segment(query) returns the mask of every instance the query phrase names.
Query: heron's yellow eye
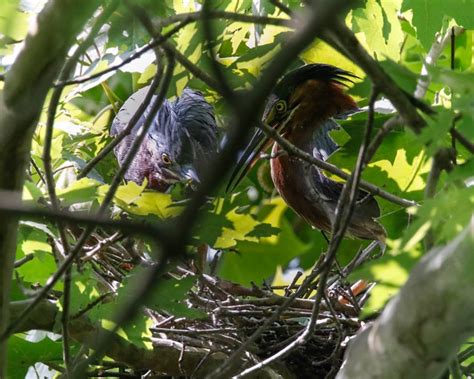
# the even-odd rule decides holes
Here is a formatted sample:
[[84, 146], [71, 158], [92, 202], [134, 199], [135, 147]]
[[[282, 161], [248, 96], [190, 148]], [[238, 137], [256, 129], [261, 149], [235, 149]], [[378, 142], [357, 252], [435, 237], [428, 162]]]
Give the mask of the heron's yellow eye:
[[279, 100], [275, 105], [275, 110], [280, 113], [285, 112], [287, 108], [286, 103], [284, 100]]
[[168, 154], [164, 153], [162, 155], [162, 160], [164, 164], [169, 165], [172, 163], [172, 162]]

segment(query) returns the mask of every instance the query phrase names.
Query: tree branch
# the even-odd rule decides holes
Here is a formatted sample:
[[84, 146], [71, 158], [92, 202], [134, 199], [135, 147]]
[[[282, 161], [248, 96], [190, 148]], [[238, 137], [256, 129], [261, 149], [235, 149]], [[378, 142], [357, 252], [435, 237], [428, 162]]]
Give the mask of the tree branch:
[[365, 154], [370, 141], [374, 118], [374, 105], [378, 92], [374, 90], [371, 96], [369, 104], [369, 114], [364, 139], [361, 145], [354, 172], [350, 177], [342, 189], [335, 212], [336, 217], [332, 226], [332, 236], [325, 259], [322, 261], [321, 266], [322, 271], [320, 277], [316, 295], [309, 321], [303, 332], [292, 342], [273, 355], [238, 374], [235, 378], [241, 378], [253, 372], [260, 370], [275, 361], [284, 358], [299, 346], [307, 342], [313, 335], [316, 327], [320, 309], [321, 302], [325, 294], [328, 277], [337, 252], [348, 226], [356, 205], [358, 183], [363, 169], [365, 166]]
[[[247, 23], [282, 26], [287, 26], [289, 27], [293, 25], [292, 21], [288, 19], [264, 16], [249, 15], [245, 14], [232, 12], [213, 10], [209, 10], [207, 17], [210, 19], [221, 19]], [[180, 13], [154, 23], [155, 29], [159, 29], [177, 22], [182, 22], [191, 23], [202, 19], [203, 15], [203, 11], [198, 11], [196, 12]]]
[[33, 207], [29, 207], [23, 204], [18, 198], [18, 194], [7, 191], [0, 191], [0, 214], [5, 215], [14, 216], [15, 218], [39, 220], [58, 221], [87, 226], [93, 226], [118, 230], [127, 235], [133, 234], [145, 236], [153, 240], [157, 243], [162, 240], [166, 240], [168, 232], [165, 227], [165, 224], [153, 223], [140, 223], [129, 221], [111, 219], [103, 215], [95, 214], [85, 215], [80, 213], [61, 210], [56, 211], [45, 208]]
[[[95, 0], [82, 3], [72, 0], [51, 0], [37, 17], [34, 28], [25, 39], [23, 48], [5, 77], [4, 89], [0, 94], [0, 189], [16, 191], [21, 190], [29, 158], [31, 139], [48, 90], [57, 76], [76, 34], [80, 32], [100, 2]], [[8, 306], [11, 281], [16, 248], [17, 219], [7, 216], [0, 220], [0, 334], [4, 333], [8, 324]], [[0, 377], [6, 377], [6, 341], [1, 341], [0, 346]]]
[[342, 22], [340, 21], [334, 23], [333, 27], [323, 37], [324, 40], [347, 56], [362, 68], [370, 78], [372, 82], [376, 84], [392, 103], [408, 125], [415, 133], [419, 133], [426, 123], [423, 118], [419, 115], [415, 106], [413, 105], [409, 95], [399, 88], [399, 87], [383, 70], [380, 66], [361, 45], [352, 31]]
[[[265, 134], [279, 144], [289, 154], [297, 157], [303, 160], [346, 180], [350, 178], [351, 175], [343, 171], [332, 164], [319, 159], [299, 149], [278, 134], [279, 133], [266, 124], [260, 123], [259, 127], [263, 130]], [[360, 187], [375, 196], [379, 196], [395, 204], [405, 207], [415, 206], [418, 204], [413, 201], [398, 197], [368, 182], [361, 180], [360, 183]]]
[[[53, 210], [59, 210], [60, 206], [56, 193], [56, 186], [51, 159], [51, 151], [54, 125], [57, 109], [64, 87], [65, 86], [57, 86], [54, 90], [49, 103], [42, 158], [44, 166], [44, 177], [51, 205]], [[59, 81], [67, 79], [76, 65], [80, 57], [94, 41], [94, 39], [102, 26], [107, 20], [116, 8], [118, 4], [118, 0], [113, 0], [102, 12], [95, 21], [88, 35], [78, 47], [74, 53], [66, 62], [60, 74]], [[68, 329], [68, 323], [71, 288], [71, 267], [65, 273], [64, 281], [62, 322], [63, 326], [63, 352], [66, 374], [69, 372], [70, 355]], [[65, 255], [70, 254], [70, 247], [66, 235], [65, 225], [59, 220], [57, 224], [61, 242]]]
[[466, 148], [470, 153], [474, 154], [474, 143], [472, 142], [454, 127], [453, 127], [450, 132], [451, 132], [452, 136]]
[[457, 36], [464, 32], [464, 28], [458, 26], [452, 27], [454, 28], [449, 28], [443, 36], [438, 33], [435, 40], [432, 45], [424, 61], [417, 84], [414, 96], [419, 99], [423, 99], [425, 95], [430, 83], [430, 79], [428, 73], [428, 65], [434, 65], [437, 61], [442, 52], [451, 40], [452, 35]]
[[365, 378], [369, 379], [382, 377], [387, 379], [407, 377], [420, 378], [437, 378], [441, 376], [462, 343], [474, 333], [474, 292], [460, 290], [474, 288], [474, 279], [472, 272], [474, 265], [474, 218], [468, 227], [446, 246], [433, 248], [413, 269], [407, 282], [396, 296], [391, 300], [377, 320], [360, 333], [349, 345], [343, 366], [338, 375], [338, 379]]

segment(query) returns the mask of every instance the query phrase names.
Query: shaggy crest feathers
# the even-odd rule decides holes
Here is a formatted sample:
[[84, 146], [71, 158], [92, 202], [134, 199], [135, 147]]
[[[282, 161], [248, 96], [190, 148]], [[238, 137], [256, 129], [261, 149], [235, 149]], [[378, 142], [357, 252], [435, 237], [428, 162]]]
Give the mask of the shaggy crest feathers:
[[273, 92], [281, 99], [287, 99], [294, 90], [297, 87], [308, 80], [317, 80], [336, 83], [347, 87], [347, 82], [353, 82], [352, 79], [357, 79], [357, 76], [345, 70], [326, 64], [308, 64], [287, 73], [276, 85]]

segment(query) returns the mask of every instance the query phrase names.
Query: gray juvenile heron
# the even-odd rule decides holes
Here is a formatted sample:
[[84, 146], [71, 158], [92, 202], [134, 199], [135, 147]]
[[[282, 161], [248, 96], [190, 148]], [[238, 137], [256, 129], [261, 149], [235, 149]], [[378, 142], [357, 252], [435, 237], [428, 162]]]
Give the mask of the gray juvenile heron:
[[[151, 126], [138, 152], [125, 175], [125, 179], [141, 184], [146, 179], [149, 188], [162, 192], [166, 191], [172, 184], [182, 181], [197, 183], [208, 162], [216, 155], [218, 147], [217, 128], [212, 107], [204, 98], [200, 92], [186, 88], [181, 95], [174, 101], [165, 100], [155, 116]], [[124, 130], [138, 108], [144, 100], [149, 87], [145, 87], [131, 95], [121, 108], [114, 120], [111, 129], [111, 134], [115, 136]], [[122, 164], [130, 147], [151, 109], [149, 105], [132, 130], [117, 146], [114, 151], [120, 165]], [[151, 102], [155, 100], [156, 94]]]

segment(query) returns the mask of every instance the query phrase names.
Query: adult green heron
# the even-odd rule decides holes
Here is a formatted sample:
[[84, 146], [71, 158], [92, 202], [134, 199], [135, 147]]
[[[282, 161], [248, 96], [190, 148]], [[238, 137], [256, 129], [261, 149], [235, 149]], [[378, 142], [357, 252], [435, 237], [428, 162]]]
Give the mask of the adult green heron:
[[[172, 184], [180, 181], [197, 183], [208, 162], [217, 152], [218, 147], [217, 128], [212, 108], [206, 101], [200, 92], [186, 88], [180, 97], [172, 102], [165, 100], [155, 116], [152, 124], [137, 154], [126, 173], [124, 178], [140, 184], [146, 179], [149, 188], [162, 192], [166, 191]], [[130, 96], [124, 104], [115, 118], [111, 128], [111, 135], [118, 135], [128, 124], [135, 112], [145, 99], [149, 87], [145, 87]], [[150, 104], [134, 126], [131, 132], [114, 150], [118, 163], [122, 164], [131, 145], [151, 109]], [[155, 100], [155, 95], [151, 103]]]
[[[281, 135], [298, 148], [324, 161], [339, 148], [328, 132], [339, 127], [334, 119], [343, 118], [359, 109], [353, 99], [344, 92], [344, 87], [355, 75], [333, 66], [322, 64], [309, 64], [301, 67], [285, 75], [276, 85], [266, 104], [262, 121], [278, 130]], [[336, 207], [343, 185], [326, 177], [322, 170], [309, 163], [284, 153], [278, 144], [274, 143], [272, 148], [271, 171], [272, 180], [280, 195], [293, 210], [314, 227], [326, 232], [331, 232], [331, 227], [334, 220]], [[384, 241], [386, 234], [385, 230], [375, 219], [381, 215], [377, 201], [366, 192], [359, 190], [356, 205], [348, 227], [348, 234], [357, 238]], [[234, 188], [244, 176], [262, 151], [268, 147], [270, 142], [261, 130], [257, 129], [239, 160], [229, 183], [229, 188]]]

